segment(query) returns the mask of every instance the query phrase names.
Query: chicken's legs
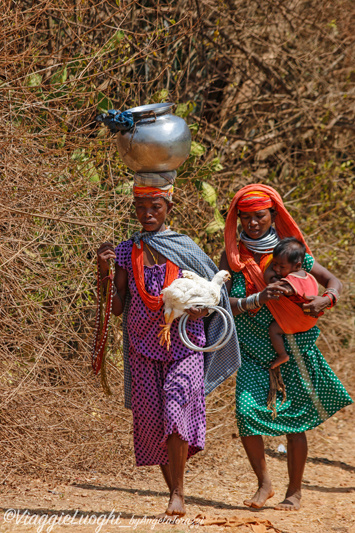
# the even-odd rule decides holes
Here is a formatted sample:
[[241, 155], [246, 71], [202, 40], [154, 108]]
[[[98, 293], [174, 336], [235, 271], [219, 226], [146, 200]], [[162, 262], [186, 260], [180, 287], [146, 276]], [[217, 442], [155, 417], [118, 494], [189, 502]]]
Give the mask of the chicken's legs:
[[158, 339], [160, 336], [160, 338], [159, 342], [162, 347], [165, 343], [167, 346], [167, 351], [169, 351], [171, 343], [170, 336], [170, 330], [172, 323], [174, 319], [174, 310], [171, 310], [170, 314], [169, 311], [164, 313], [165, 324], [164, 324], [160, 326], [162, 329], [158, 335]]

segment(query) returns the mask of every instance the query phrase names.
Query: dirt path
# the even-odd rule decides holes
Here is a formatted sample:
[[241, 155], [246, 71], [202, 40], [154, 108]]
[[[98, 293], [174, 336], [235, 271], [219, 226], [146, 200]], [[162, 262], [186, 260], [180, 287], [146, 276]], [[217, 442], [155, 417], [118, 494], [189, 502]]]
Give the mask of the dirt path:
[[[276, 451], [280, 443], [285, 444], [285, 438], [266, 438], [268, 462], [274, 483], [275, 495], [262, 511], [250, 510], [243, 506], [243, 499], [253, 493], [255, 481], [232, 423], [209, 428], [206, 449], [189, 462], [186, 475], [186, 498], [188, 509], [187, 522], [174, 525], [149, 522], [156, 512], [164, 511], [168, 496], [157, 467], [135, 468], [131, 465], [118, 475], [105, 475], [94, 472], [79, 475], [70, 479], [44, 479], [9, 478], [1, 488], [0, 532], [69, 532], [86, 533], [97, 532], [171, 530], [177, 533], [194, 530], [213, 532], [222, 530], [240, 533], [253, 531], [259, 533], [278, 531], [293, 533], [329, 533], [334, 532], [355, 533], [355, 470], [354, 461], [355, 433], [353, 419], [354, 407], [345, 409], [320, 427], [309, 433], [309, 459], [306, 466], [303, 484], [303, 509], [299, 512], [282, 512], [273, 510], [272, 505], [282, 499], [286, 485], [286, 454]], [[239, 518], [240, 522], [232, 521], [233, 527], [224, 528], [222, 522], [218, 525], [202, 525], [208, 520], [196, 519], [201, 525], [191, 524], [192, 519], [199, 515], [214, 519], [219, 516], [231, 519]], [[106, 514], [107, 524], [103, 524], [105, 518], [97, 516]], [[45, 519], [42, 515], [48, 515], [47, 522], [41, 524]], [[247, 519], [251, 523], [242, 525]]]

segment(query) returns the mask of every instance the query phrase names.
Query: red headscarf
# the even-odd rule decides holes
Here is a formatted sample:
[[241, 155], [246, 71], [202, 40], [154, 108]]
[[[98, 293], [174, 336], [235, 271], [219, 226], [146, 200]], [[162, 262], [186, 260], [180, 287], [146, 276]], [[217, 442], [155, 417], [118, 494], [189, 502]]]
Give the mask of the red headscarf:
[[[285, 207], [279, 194], [271, 187], [261, 184], [252, 184], [244, 187], [237, 192], [231, 203], [227, 217], [225, 229], [225, 242], [227, 258], [230, 268], [236, 272], [243, 270], [246, 280], [247, 294], [253, 286], [257, 291], [261, 291], [266, 287], [262, 270], [269, 257], [262, 257], [260, 266], [255, 262], [254, 255], [244, 246], [239, 246], [237, 242], [237, 232], [238, 210], [245, 211], [257, 211], [271, 207], [276, 210], [275, 228], [280, 239], [287, 237], [295, 237], [305, 244], [307, 253], [312, 254], [298, 226]], [[294, 333], [308, 330], [315, 324], [317, 319], [310, 325], [310, 317], [305, 315], [300, 307], [285, 297], [281, 297], [279, 301], [271, 300], [266, 304], [282, 329], [287, 333]]]
[[237, 210], [245, 212], [252, 212], [274, 207], [274, 203], [269, 194], [258, 190], [252, 190], [252, 191], [244, 193], [239, 199], [236, 206]]
[[237, 192], [232, 201], [228, 213], [225, 229], [225, 245], [229, 264], [232, 269], [237, 272], [245, 268], [245, 263], [241, 261], [238, 244], [236, 239], [237, 235], [237, 230], [238, 210], [247, 211], [245, 207], [249, 201], [248, 211], [256, 211], [266, 208], [267, 201], [261, 197], [256, 201], [250, 194], [252, 192], [260, 192], [266, 194], [276, 212], [275, 227], [277, 233], [280, 239], [292, 236], [303, 242], [306, 246], [307, 253], [311, 253], [298, 226], [286, 209], [279, 194], [271, 187], [261, 184], [252, 184], [244, 187]]
[[151, 187], [147, 186], [147, 187], [135, 185], [133, 187], [133, 196], [136, 198], [150, 198], [161, 197], [165, 198], [170, 202], [172, 201], [173, 191], [173, 185], [167, 190], [155, 187]]

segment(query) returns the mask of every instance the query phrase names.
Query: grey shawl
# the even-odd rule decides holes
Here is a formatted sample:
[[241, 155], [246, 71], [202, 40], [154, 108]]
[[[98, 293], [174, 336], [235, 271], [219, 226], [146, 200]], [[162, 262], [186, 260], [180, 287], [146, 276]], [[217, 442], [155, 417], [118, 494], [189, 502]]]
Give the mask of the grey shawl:
[[[161, 232], [135, 232], [130, 239], [140, 247], [140, 240], [147, 243], [182, 269], [190, 270], [210, 281], [219, 270], [214, 263], [199, 247], [194, 241], [187, 236], [169, 230]], [[236, 330], [234, 332], [228, 344], [219, 351], [204, 353], [204, 370], [205, 396], [211, 392], [240, 367], [240, 353]], [[131, 298], [127, 292], [125, 307], [123, 315], [123, 340], [125, 408], [131, 408], [131, 374], [129, 362], [129, 339], [127, 325], [128, 310]], [[210, 320], [206, 334], [206, 346], [211, 345], [217, 340], [223, 327], [222, 319], [219, 314], [215, 313]], [[232, 315], [228, 294], [225, 285], [221, 291], [221, 300], [219, 305], [225, 309]]]

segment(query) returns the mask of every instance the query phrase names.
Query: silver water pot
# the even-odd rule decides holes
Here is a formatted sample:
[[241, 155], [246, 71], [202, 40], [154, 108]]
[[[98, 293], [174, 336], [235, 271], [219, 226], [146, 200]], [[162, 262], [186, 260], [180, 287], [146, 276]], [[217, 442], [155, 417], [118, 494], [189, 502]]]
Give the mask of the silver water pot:
[[173, 103], [158, 103], [131, 108], [127, 111], [132, 113], [134, 121], [133, 127], [127, 131], [119, 131], [116, 135], [118, 151], [124, 163], [135, 172], [155, 172], [176, 170], [189, 156], [191, 145], [191, 136], [190, 131], [184, 119], [172, 114]]

